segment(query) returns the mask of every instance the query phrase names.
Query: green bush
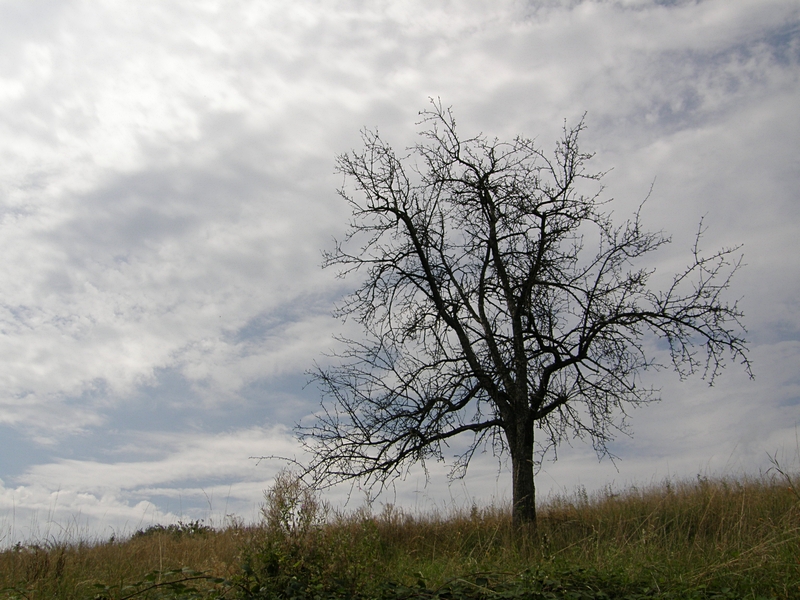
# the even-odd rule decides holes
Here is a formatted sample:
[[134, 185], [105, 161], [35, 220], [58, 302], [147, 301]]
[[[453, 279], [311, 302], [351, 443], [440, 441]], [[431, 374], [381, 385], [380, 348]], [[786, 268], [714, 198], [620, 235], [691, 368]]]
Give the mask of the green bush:
[[176, 537], [204, 535], [214, 532], [213, 528], [203, 524], [203, 520], [196, 520], [185, 523], [181, 521], [166, 526], [159, 524], [152, 525], [143, 530], [139, 530], [134, 533], [132, 539], [156, 535], [171, 535]]

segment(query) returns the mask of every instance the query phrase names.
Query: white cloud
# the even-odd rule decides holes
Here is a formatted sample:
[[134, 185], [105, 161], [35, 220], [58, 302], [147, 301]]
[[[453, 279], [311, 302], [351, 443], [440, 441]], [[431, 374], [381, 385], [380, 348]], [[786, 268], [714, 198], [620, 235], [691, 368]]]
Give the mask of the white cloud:
[[277, 460], [256, 461], [252, 455], [296, 456], [298, 447], [284, 427], [252, 428], [212, 435], [171, 433], [135, 435], [133, 442], [117, 449], [120, 453], [141, 455], [144, 460], [108, 462], [64, 459], [31, 467], [12, 487], [0, 480], [0, 546], [39, 536], [47, 540], [47, 531], [57, 539], [65, 539], [88, 532], [95, 534], [129, 534], [150, 524], [203, 519], [206, 523], [221, 525], [230, 514], [242, 515], [251, 520], [257, 519], [264, 491], [283, 464]]
[[[790, 0], [703, 2], [608, 1], [560, 2], [263, 3], [172, 0], [155, 4], [35, 1], [0, 5], [0, 335], [0, 423], [47, 451], [49, 459], [2, 461], [0, 496], [19, 510], [49, 510], [58, 491], [58, 514], [80, 511], [92, 521], [176, 517], [162, 499], [224, 492], [214, 478], [225, 470], [236, 499], [258, 491], [235, 457], [277, 423], [287, 426], [314, 410], [315, 390], [302, 390], [303, 372], [332, 345], [331, 333], [345, 326], [327, 317], [334, 300], [351, 285], [319, 269], [320, 251], [347, 227], [347, 208], [335, 195], [334, 155], [359, 144], [359, 127], [376, 127], [397, 148], [416, 142], [414, 121], [430, 95], [453, 105], [462, 131], [510, 137], [522, 132], [549, 148], [565, 118], [573, 121], [588, 110], [586, 148], [598, 150], [597, 167], [615, 169], [605, 178], [620, 218], [638, 205], [656, 177], [654, 193], [644, 215], [649, 225], [672, 232], [676, 241], [657, 263], [665, 274], [681, 266], [699, 217], [707, 214], [707, 248], [743, 243], [747, 266], [735, 280], [731, 295], [743, 295], [758, 379], [752, 385], [726, 373], [713, 393], [692, 384], [666, 388], [672, 397], [691, 396], [697, 408], [673, 401], [636, 413], [633, 429], [647, 432], [621, 445], [636, 477], [663, 459], [688, 471], [733, 447], [765, 450], [791, 443], [796, 384], [785, 373], [797, 359], [799, 265], [792, 248], [800, 219], [797, 209], [800, 78], [800, 9]], [[545, 471], [560, 482], [587, 472], [581, 448]], [[154, 437], [118, 462], [106, 455], [119, 445], [110, 432], [140, 438], [146, 423]], [[667, 426], [684, 432], [681, 449], [670, 447]], [[201, 472], [207, 486], [184, 481], [180, 472]], [[490, 461], [475, 469], [488, 478], [496, 465]], [[754, 414], [752, 398], [772, 398]], [[757, 468], [763, 463], [741, 459], [742, 468]]]

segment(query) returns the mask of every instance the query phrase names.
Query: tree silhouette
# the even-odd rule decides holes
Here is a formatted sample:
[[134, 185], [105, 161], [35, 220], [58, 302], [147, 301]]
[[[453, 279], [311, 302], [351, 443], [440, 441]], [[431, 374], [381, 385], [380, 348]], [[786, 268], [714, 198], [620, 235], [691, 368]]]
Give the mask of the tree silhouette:
[[[648, 287], [654, 269], [642, 265], [642, 258], [671, 241], [661, 232], [643, 231], [638, 211], [622, 225], [614, 225], [599, 192], [585, 195], [586, 182], [598, 188], [601, 175], [585, 171], [592, 155], [580, 152], [577, 141], [585, 123], [565, 128], [552, 156], [543, 152], [529, 139], [519, 137], [508, 143], [479, 136], [461, 140], [451, 110], [432, 100], [432, 109], [422, 112], [423, 140], [400, 158], [374, 131], [363, 132], [364, 149], [337, 157], [337, 168], [346, 178], [340, 193], [353, 209], [348, 235], [325, 255], [324, 267], [337, 266], [359, 281], [357, 289], [336, 309], [339, 316], [354, 319], [364, 330], [360, 339], [340, 339], [345, 349], [334, 355], [333, 367], [317, 367], [311, 372], [326, 397], [314, 423], [298, 429], [313, 458], [308, 466], [319, 484], [358, 478], [373, 486], [403, 475], [413, 463], [444, 459], [445, 450], [458, 435], [461, 446], [451, 476], [463, 475], [474, 453], [488, 446], [511, 457], [514, 523], [536, 523], [534, 469], [543, 452], [573, 435], [590, 439], [599, 454], [606, 453], [626, 407], [656, 400], [658, 392], [641, 381], [643, 370], [662, 368], [656, 357], [666, 355], [681, 378], [699, 371], [711, 384], [729, 358], [741, 362], [750, 374], [740, 310], [722, 297], [741, 261], [736, 247], [705, 255], [698, 249], [703, 229], [701, 221], [690, 263], [661, 291]], [[665, 353], [652, 343], [654, 335]]]

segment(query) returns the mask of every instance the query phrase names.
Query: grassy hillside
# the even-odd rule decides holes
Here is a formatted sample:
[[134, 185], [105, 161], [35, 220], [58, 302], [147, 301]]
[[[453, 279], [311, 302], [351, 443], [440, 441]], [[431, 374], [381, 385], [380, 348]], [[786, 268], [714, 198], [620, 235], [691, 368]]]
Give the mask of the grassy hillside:
[[658, 486], [554, 498], [542, 506], [538, 532], [513, 532], [508, 509], [492, 507], [443, 514], [411, 515], [387, 505], [378, 515], [366, 510], [337, 515], [285, 473], [266, 497], [263, 524], [255, 526], [234, 525], [215, 531], [196, 523], [152, 527], [126, 540], [17, 546], [0, 553], [0, 598], [352, 598], [629, 598], [800, 598], [800, 498], [797, 479], [777, 474], [769, 477], [668, 482]]

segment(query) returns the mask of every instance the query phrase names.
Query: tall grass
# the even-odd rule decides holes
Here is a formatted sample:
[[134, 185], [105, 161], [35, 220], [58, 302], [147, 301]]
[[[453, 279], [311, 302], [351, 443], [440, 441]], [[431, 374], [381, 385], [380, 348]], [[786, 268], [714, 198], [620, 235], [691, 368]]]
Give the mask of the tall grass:
[[[377, 516], [363, 510], [352, 514], [319, 515], [323, 508], [309, 496], [291, 503], [296, 512], [268, 512], [263, 536], [250, 558], [266, 585], [277, 591], [293, 583], [308, 586], [320, 585], [349, 594], [376, 595], [388, 572], [394, 580], [408, 586], [421, 578], [432, 590], [455, 578], [467, 579], [478, 574], [492, 574], [496, 579], [513, 578], [536, 572], [540, 578], [592, 576], [601, 585], [615, 585], [621, 589], [681, 594], [689, 589], [729, 590], [733, 598], [757, 594], [781, 598], [800, 597], [800, 502], [795, 489], [776, 477], [707, 480], [700, 477], [694, 481], [671, 482], [616, 493], [609, 489], [591, 496], [582, 490], [570, 496], [552, 497], [540, 510], [540, 522], [536, 535], [522, 535], [513, 529], [508, 508], [488, 507], [443, 514], [413, 515], [388, 506]], [[267, 507], [292, 499], [297, 490], [278, 481]], [[291, 520], [281, 520], [281, 515], [292, 514]]]
[[[675, 481], [617, 492], [607, 489], [591, 495], [582, 490], [548, 499], [540, 508], [540, 521], [537, 533], [514, 531], [508, 507], [477, 507], [445, 513], [414, 514], [388, 505], [376, 514], [366, 508], [348, 514], [329, 509], [319, 497], [288, 474], [281, 475], [266, 496], [262, 523], [257, 527], [231, 526], [218, 531], [177, 531], [162, 527], [124, 541], [17, 547], [0, 554], [0, 598], [94, 598], [101, 583], [103, 597], [178, 597], [277, 598], [410, 598], [414, 597], [487, 598], [491, 597], [570, 598], [800, 598], [800, 500], [796, 478], [775, 473], [769, 476]], [[160, 577], [178, 579], [183, 576], [165, 571], [185, 567], [227, 580], [222, 584], [207, 580], [193, 582], [195, 592], [179, 587], [152, 587]], [[155, 572], [148, 586], [144, 575]]]
[[[25, 545], [19, 544], [0, 553], [0, 598], [48, 599], [53, 598], [73, 599], [113, 597], [123, 597], [135, 591], [125, 587], [139, 583], [145, 588], [151, 578], [154, 583], [160, 583], [161, 575], [187, 567], [218, 577], [229, 577], [238, 573], [241, 548], [249, 544], [253, 529], [234, 524], [220, 531], [183, 523], [166, 527], [151, 527], [124, 540], [66, 541], [41, 542]], [[156, 574], [149, 579], [148, 574]]]

